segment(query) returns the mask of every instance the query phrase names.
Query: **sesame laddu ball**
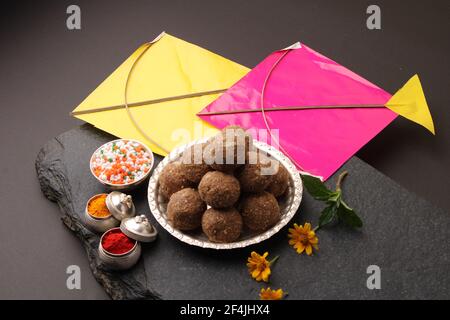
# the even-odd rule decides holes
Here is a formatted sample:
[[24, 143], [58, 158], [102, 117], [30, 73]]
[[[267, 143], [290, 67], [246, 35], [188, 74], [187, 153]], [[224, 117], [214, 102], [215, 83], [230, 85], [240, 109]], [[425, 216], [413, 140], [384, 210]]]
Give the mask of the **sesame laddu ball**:
[[255, 194], [249, 194], [244, 197], [240, 205], [240, 211], [243, 219], [244, 225], [253, 231], [265, 231], [277, 223], [281, 217], [279, 205], [275, 197], [271, 193], [266, 192]]
[[184, 171], [184, 175], [185, 175], [187, 179], [197, 186], [201, 179], [207, 172], [212, 170], [208, 164], [204, 160], [203, 153], [205, 145], [203, 144], [198, 144], [192, 146], [185, 151], [184, 152], [181, 158], [181, 165]]
[[175, 228], [186, 231], [195, 229], [201, 226], [202, 215], [206, 209], [206, 204], [201, 200], [199, 193], [195, 189], [189, 188], [185, 188], [173, 194], [170, 198], [167, 208], [167, 215], [169, 223]]
[[237, 173], [237, 177], [240, 183], [242, 191], [252, 193], [258, 193], [264, 191], [269, 185], [272, 181], [276, 171], [271, 170], [271, 166], [276, 165], [275, 160], [271, 159], [260, 152], [255, 152], [253, 151], [249, 153], [249, 163], [244, 166], [241, 171]]
[[278, 169], [277, 173], [273, 176], [272, 181], [269, 185], [266, 190], [267, 191], [272, 194], [277, 198], [283, 196], [286, 192], [288, 188], [289, 182], [289, 173], [285, 167], [280, 163], [278, 167]]
[[236, 126], [230, 126], [225, 128], [211, 140], [211, 151], [209, 154], [213, 160], [210, 163], [211, 167], [215, 170], [221, 171], [229, 173], [246, 163], [248, 153], [253, 147], [253, 138], [241, 128]]
[[165, 200], [169, 200], [172, 194], [185, 188], [194, 186], [194, 183], [188, 179], [182, 166], [180, 162], [172, 162], [167, 165], [163, 170], [160, 175], [159, 180], [159, 192]]
[[227, 243], [232, 242], [238, 239], [242, 231], [243, 225], [242, 218], [238, 211], [234, 208], [222, 209], [218, 209], [210, 208], [203, 213], [202, 222], [202, 231], [206, 234], [210, 241], [222, 243]]
[[202, 199], [209, 205], [214, 208], [225, 208], [233, 206], [239, 198], [240, 194], [240, 186], [238, 180], [234, 176], [218, 171], [212, 171], [205, 174], [201, 180], [198, 187], [199, 192]]

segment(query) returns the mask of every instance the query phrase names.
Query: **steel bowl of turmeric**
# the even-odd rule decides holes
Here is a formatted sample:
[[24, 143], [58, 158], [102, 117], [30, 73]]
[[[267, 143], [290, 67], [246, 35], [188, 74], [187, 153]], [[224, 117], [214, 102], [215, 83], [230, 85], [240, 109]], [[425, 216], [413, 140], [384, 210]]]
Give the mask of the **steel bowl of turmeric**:
[[92, 174], [99, 182], [113, 190], [124, 190], [133, 188], [139, 185], [149, 177], [154, 161], [153, 154], [150, 148], [138, 141], [129, 139], [118, 139], [106, 143], [99, 147], [93, 154], [90, 160], [90, 169]]
[[84, 217], [83, 221], [86, 227], [91, 231], [101, 233], [114, 227], [119, 227], [120, 221], [115, 218], [111, 213], [108, 208], [106, 204], [107, 194], [103, 193], [101, 194], [97, 194], [92, 197], [87, 201], [85, 211]]

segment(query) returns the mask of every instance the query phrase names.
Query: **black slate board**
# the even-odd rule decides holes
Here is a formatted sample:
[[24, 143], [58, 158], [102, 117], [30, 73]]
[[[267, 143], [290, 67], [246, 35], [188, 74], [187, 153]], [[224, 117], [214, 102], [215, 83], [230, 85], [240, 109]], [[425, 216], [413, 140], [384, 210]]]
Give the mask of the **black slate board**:
[[[94, 275], [113, 299], [257, 299], [260, 288], [267, 285], [251, 280], [246, 268], [246, 259], [252, 250], [259, 252], [269, 251], [270, 256], [280, 255], [268, 284], [273, 288], [282, 288], [289, 293], [288, 299], [427, 299], [431, 298], [450, 299], [450, 215], [412, 194], [356, 157], [351, 158], [344, 166], [350, 173], [343, 187], [349, 203], [358, 211], [364, 222], [362, 230], [356, 231], [340, 226], [322, 229], [319, 233], [320, 250], [314, 257], [300, 256], [287, 244], [287, 228], [282, 229], [276, 236], [256, 246], [232, 251], [216, 251], [188, 246], [174, 238], [159, 226], [150, 213], [146, 198], [146, 185], [132, 192], [138, 212], [146, 214], [158, 228], [159, 236], [157, 242], [143, 245], [143, 257], [133, 269], [123, 272], [108, 272], [102, 269], [97, 260], [97, 248], [99, 236], [88, 231], [80, 222], [87, 198], [106, 190], [90, 174], [88, 165], [90, 156], [96, 147], [115, 138], [87, 124], [64, 133], [48, 142], [41, 150], [36, 161], [36, 168], [42, 191], [50, 200], [58, 203], [62, 213], [62, 220], [80, 239], [85, 248]], [[305, 194], [300, 209], [292, 222], [312, 221], [315, 225], [322, 205]], [[369, 290], [366, 285], [368, 275], [366, 271], [369, 265], [378, 265], [381, 269], [381, 290]], [[329, 181], [330, 185], [336, 180], [333, 176]]]

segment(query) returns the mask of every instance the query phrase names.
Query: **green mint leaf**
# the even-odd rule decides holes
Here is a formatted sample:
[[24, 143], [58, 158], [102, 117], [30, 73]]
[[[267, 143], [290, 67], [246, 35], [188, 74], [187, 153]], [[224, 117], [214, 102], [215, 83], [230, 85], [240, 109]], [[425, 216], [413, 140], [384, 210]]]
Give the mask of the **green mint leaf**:
[[341, 200], [341, 196], [342, 192], [340, 191], [335, 191], [337, 192], [333, 192], [327, 200], [327, 203], [331, 205], [331, 204], [336, 203], [337, 206], [339, 206]]
[[340, 219], [347, 225], [354, 228], [361, 228], [363, 224], [362, 220], [359, 217], [352, 208], [349, 207], [345, 202], [341, 200], [340, 204], [341, 204], [337, 209], [337, 214]]
[[319, 200], [325, 201], [329, 199], [334, 193], [326, 187], [322, 181], [318, 178], [312, 176], [306, 175], [301, 175], [302, 180], [305, 187], [308, 192], [314, 199]]
[[328, 206], [323, 210], [319, 219], [319, 228], [333, 221], [333, 220], [336, 216], [338, 208], [337, 207], [335, 204], [332, 204]]

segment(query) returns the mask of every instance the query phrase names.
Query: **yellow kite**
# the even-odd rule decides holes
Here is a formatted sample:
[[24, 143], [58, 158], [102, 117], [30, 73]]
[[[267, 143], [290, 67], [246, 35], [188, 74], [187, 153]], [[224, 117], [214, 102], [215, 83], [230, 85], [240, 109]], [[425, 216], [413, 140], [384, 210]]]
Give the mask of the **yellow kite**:
[[165, 33], [163, 33], [154, 40], [141, 46], [87, 97], [77, 108], [72, 111], [72, 115], [118, 137], [140, 140], [145, 143], [155, 152], [164, 156], [175, 147], [201, 137], [213, 135], [217, 129], [198, 118], [196, 114], [247, 73], [249, 69], [212, 52]]

